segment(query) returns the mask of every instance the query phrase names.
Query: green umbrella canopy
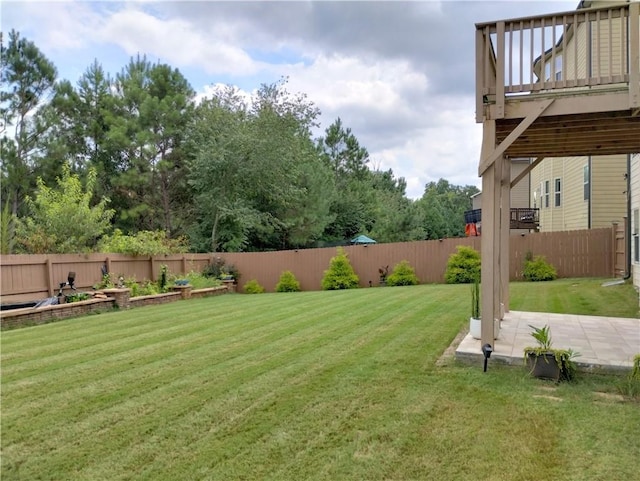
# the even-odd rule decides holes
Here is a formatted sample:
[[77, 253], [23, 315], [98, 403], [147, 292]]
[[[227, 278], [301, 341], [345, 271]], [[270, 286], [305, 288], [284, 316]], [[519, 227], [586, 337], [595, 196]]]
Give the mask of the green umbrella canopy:
[[364, 235], [360, 235], [351, 240], [352, 245], [353, 244], [372, 244], [376, 243], [376, 241]]

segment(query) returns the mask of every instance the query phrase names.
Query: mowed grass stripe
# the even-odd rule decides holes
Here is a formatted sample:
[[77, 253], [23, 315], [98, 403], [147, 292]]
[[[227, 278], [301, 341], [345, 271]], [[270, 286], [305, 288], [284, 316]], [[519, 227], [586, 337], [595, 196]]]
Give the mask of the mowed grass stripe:
[[[3, 377], [2, 479], [72, 479], [77, 480], [274, 479], [467, 479], [484, 470], [498, 479], [529, 479], [532, 471], [547, 479], [561, 479], [569, 471], [578, 479], [629, 479], [636, 470], [635, 454], [640, 446], [628, 426], [638, 426], [640, 415], [635, 405], [621, 405], [610, 411], [594, 398], [588, 385], [575, 384], [558, 387], [558, 401], [536, 398], [539, 384], [517, 369], [503, 369], [493, 363], [485, 374], [480, 367], [435, 367], [434, 361], [468, 320], [468, 286], [421, 286], [336, 292], [225, 296], [87, 317], [73, 322], [74, 337], [58, 328], [68, 322], [3, 333], [3, 359], [9, 359], [10, 382]], [[544, 298], [537, 296], [537, 285], [527, 284], [527, 297], [540, 299], [537, 308], [545, 310]], [[583, 465], [593, 451], [607, 457], [607, 463]], [[529, 438], [533, 429], [556, 442], [548, 446]], [[57, 369], [47, 371], [47, 365], [38, 361], [38, 344]], [[559, 293], [574, 289], [573, 283], [554, 283]], [[596, 287], [588, 283], [580, 286], [587, 293]], [[516, 293], [514, 303], [523, 302]]]
[[[200, 449], [196, 446], [211, 447], [221, 437], [225, 439], [240, 428], [244, 431], [243, 441], [247, 446], [246, 450], [251, 450], [251, 443], [264, 436], [264, 431], [252, 430], [254, 438], [249, 438], [247, 422], [243, 422], [243, 418], [253, 418], [261, 412], [277, 404], [281, 415], [284, 406], [278, 399], [296, 399], [298, 404], [306, 402], [303, 397], [291, 395], [301, 389], [306, 392], [311, 378], [316, 383], [322, 383], [323, 378], [333, 376], [336, 369], [340, 370], [344, 368], [344, 360], [353, 357], [354, 351], [367, 347], [367, 343], [353, 344], [350, 339], [346, 339], [345, 347], [334, 351], [334, 356], [326, 356], [324, 352], [315, 353], [305, 362], [300, 362], [301, 366], [308, 365], [309, 369], [296, 369], [297, 373], [289, 372], [285, 375], [289, 380], [288, 384], [273, 384], [270, 379], [262, 379], [256, 378], [252, 381], [244, 384], [239, 392], [233, 392], [234, 397], [247, 398], [255, 400], [247, 407], [243, 407], [230, 419], [219, 420], [219, 413], [224, 411], [228, 399], [222, 399], [220, 406], [209, 405], [201, 411], [191, 413], [189, 417], [195, 422], [201, 423], [203, 418], [218, 420], [207, 436], [196, 436], [197, 441], [196, 445], [183, 441], [182, 445], [190, 451]], [[381, 339], [381, 333], [390, 338], [397, 336], [398, 329], [393, 327], [369, 329], [371, 340], [377, 339], [381, 347], [388, 346], [388, 339]], [[216, 450], [217, 456], [207, 456], [208, 462], [216, 464], [225, 456], [225, 449], [221, 446]], [[394, 322], [399, 326], [405, 323], [401, 315]], [[122, 459], [126, 452], [114, 454], [114, 459]], [[233, 457], [244, 456], [245, 450], [241, 450]], [[257, 423], [263, 425], [262, 429], [270, 429], [269, 424]], [[192, 466], [192, 461], [185, 465], [186, 470]], [[185, 429], [187, 433], [193, 432], [193, 429]], [[299, 409], [292, 409], [292, 413], [297, 413]], [[368, 329], [375, 326], [363, 326]], [[360, 333], [356, 333], [356, 337], [361, 337]], [[257, 388], [261, 389], [259, 393], [255, 392]], [[127, 452], [137, 452], [135, 449]], [[387, 318], [383, 322], [390, 322]]]
[[[326, 310], [325, 315], [332, 315], [331, 310], [339, 309], [343, 309], [340, 302], [345, 302], [346, 297], [342, 296], [334, 296], [331, 300], [331, 307]], [[180, 386], [184, 385], [188, 385], [193, 377], [197, 377], [198, 370], [198, 365], [192, 365], [191, 368], [194, 368], [195, 373], [191, 377], [183, 378], [179, 385]], [[338, 339], [341, 334], [331, 331], [327, 331], [328, 335], [324, 337], [334, 338]], [[353, 328], [353, 326], [351, 326], [346, 322], [344, 324], [340, 323], [338, 326], [342, 325], [343, 326], [343, 330], [347, 331]], [[182, 410], [186, 411], [193, 408], [193, 406], [189, 404], [185, 405], [181, 401]], [[263, 370], [269, 370], [271, 367], [271, 363], [264, 363]], [[281, 349], [278, 347], [269, 347], [268, 344], [266, 350], [274, 350]], [[264, 358], [265, 352], [261, 352], [255, 355], [256, 356]], [[56, 400], [57, 405], [65, 405], [65, 403], [61, 400]], [[134, 393], [121, 392], [123, 393], [118, 393], [122, 396], [130, 395]], [[335, 347], [330, 347], [327, 351], [335, 352]], [[401, 299], [397, 302], [402, 303], [406, 303], [406, 299]], [[169, 379], [176, 374], [172, 372], [173, 373], [169, 373]], [[136, 374], [135, 378], [144, 379], [144, 376], [137, 376]], [[98, 419], [98, 425], [101, 426], [104, 424]], [[356, 337], [359, 335], [357, 332], [351, 335]], [[267, 382], [265, 386], [270, 386], [271, 382]], [[368, 302], [365, 298], [362, 302], [366, 303]], [[355, 304], [350, 299], [349, 302], [351, 304]], [[156, 393], [158, 396], [162, 395], [162, 393]], [[117, 399], [119, 397], [114, 395], [114, 399]], [[286, 328], [291, 330], [291, 325]], [[275, 362], [278, 362], [278, 359], [274, 359]], [[241, 363], [245, 359], [240, 359]], [[324, 303], [325, 307], [327, 304], [325, 301]], [[241, 381], [244, 379], [240, 378], [238, 379]], [[64, 421], [64, 416], [62, 416], [62, 420]], [[226, 366], [227, 370], [230, 366]], [[257, 340], [262, 342], [262, 339]], [[156, 380], [161, 382], [163, 380]], [[304, 312], [310, 312], [309, 310]], [[110, 388], [113, 386], [107, 386]], [[137, 385], [136, 388], [140, 388]], [[81, 405], [84, 403], [78, 403]], [[48, 428], [51, 428], [50, 424]], [[235, 373], [229, 373], [232, 374], [237, 374]], [[356, 306], [357, 308], [361, 306]], [[178, 392], [181, 388], [177, 390]], [[113, 419], [110, 420], [113, 422]]]

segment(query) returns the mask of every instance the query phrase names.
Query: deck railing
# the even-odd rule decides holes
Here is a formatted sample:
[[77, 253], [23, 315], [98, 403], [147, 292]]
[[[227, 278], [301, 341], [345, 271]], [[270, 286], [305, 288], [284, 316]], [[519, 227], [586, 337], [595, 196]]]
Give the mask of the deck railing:
[[476, 25], [476, 114], [478, 123], [483, 121], [484, 104], [495, 103], [497, 107], [497, 118], [504, 117], [504, 102], [507, 97], [545, 91], [587, 88], [620, 84], [629, 88], [630, 108], [640, 108], [640, 6], [637, 1], [629, 4], [618, 5], [485, 23]]
[[[537, 231], [539, 227], [539, 208], [510, 208], [510, 229], [528, 229]], [[482, 222], [482, 213], [481, 209], [472, 209], [464, 212], [464, 218], [466, 224]]]

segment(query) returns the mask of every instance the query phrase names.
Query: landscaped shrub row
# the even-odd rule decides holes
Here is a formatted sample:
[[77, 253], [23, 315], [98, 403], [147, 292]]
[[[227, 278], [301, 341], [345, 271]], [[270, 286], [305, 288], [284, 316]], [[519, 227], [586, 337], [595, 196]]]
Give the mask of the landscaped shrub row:
[[[481, 268], [481, 261], [479, 252], [472, 248], [467, 246], [457, 246], [457, 252], [449, 257], [445, 274], [445, 282], [451, 284], [472, 283], [480, 278]], [[557, 273], [555, 268], [544, 257], [539, 255], [534, 257], [532, 253], [528, 252], [525, 258], [523, 269], [523, 276], [525, 280], [532, 281], [542, 281], [553, 280], [557, 278]]]

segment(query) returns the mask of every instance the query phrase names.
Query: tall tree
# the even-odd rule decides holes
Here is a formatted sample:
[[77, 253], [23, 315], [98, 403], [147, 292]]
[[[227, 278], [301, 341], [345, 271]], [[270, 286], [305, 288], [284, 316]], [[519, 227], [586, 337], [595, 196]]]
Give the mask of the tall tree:
[[96, 205], [91, 204], [95, 187], [96, 173], [92, 168], [88, 173], [86, 186], [83, 186], [78, 176], [72, 173], [69, 164], [64, 164], [62, 176], [57, 180], [57, 188], [48, 187], [40, 177], [37, 181], [38, 187], [34, 198], [26, 197], [28, 215], [18, 220], [17, 227], [17, 238], [19, 246], [25, 253], [72, 253], [85, 252], [93, 250], [101, 236], [111, 228], [110, 220], [114, 212], [107, 208], [108, 199], [104, 198]]
[[372, 172], [372, 185], [376, 195], [376, 205], [375, 222], [370, 232], [371, 236], [379, 242], [398, 242], [424, 239], [425, 233], [421, 223], [418, 208], [415, 202], [406, 197], [406, 182], [404, 178], [395, 178], [393, 171], [390, 169], [386, 171], [376, 170]]
[[114, 187], [120, 196], [121, 206], [121, 221], [131, 230], [153, 230], [161, 228], [173, 235], [182, 216], [178, 214], [179, 200], [185, 195], [186, 181], [184, 174], [185, 156], [182, 150], [183, 140], [192, 111], [194, 93], [188, 82], [179, 71], [163, 64], [152, 64], [140, 56], [130, 62], [116, 78], [115, 87], [117, 101], [116, 116], [113, 120], [108, 137], [119, 148], [121, 172]]
[[454, 186], [444, 179], [439, 179], [437, 183], [431, 182], [426, 185], [424, 193], [418, 204], [426, 231], [426, 239], [432, 239], [464, 236], [465, 229], [464, 218], [464, 211], [470, 209], [471, 203], [471, 196], [480, 191], [474, 186]]
[[350, 128], [345, 128], [339, 118], [325, 130], [325, 136], [318, 140], [318, 147], [325, 163], [331, 168], [334, 173], [337, 195], [333, 200], [330, 211], [334, 219], [326, 228], [323, 238], [327, 241], [341, 241], [351, 238], [359, 233], [367, 232], [373, 227], [376, 201], [371, 182], [371, 172], [368, 167], [369, 157], [368, 151], [361, 146]]
[[286, 90], [284, 80], [271, 85], [263, 85], [250, 100], [248, 106], [238, 91], [230, 87], [218, 89], [213, 98], [198, 106], [193, 126], [189, 128], [191, 144], [196, 152], [190, 166], [189, 182], [194, 189], [196, 197], [197, 220], [194, 235], [200, 250], [203, 246], [204, 228], [210, 233], [210, 248], [215, 250], [254, 249], [274, 249], [308, 245], [318, 237], [330, 219], [327, 198], [331, 198], [333, 191], [332, 176], [322, 162], [310, 136], [318, 110], [302, 96], [291, 95]]
[[75, 88], [69, 81], [63, 81], [58, 84], [51, 105], [56, 117], [56, 122], [50, 136], [47, 152], [49, 157], [66, 158], [74, 171], [86, 176], [89, 168], [97, 169], [97, 177], [96, 196], [110, 195], [112, 191], [112, 182], [118, 173], [117, 156], [108, 137], [111, 120], [115, 117], [113, 96], [111, 92], [111, 80], [96, 59], [80, 77]]
[[3, 41], [0, 47], [0, 115], [7, 123], [0, 147], [2, 151], [1, 167], [2, 173], [2, 197], [10, 199], [12, 214], [16, 215], [20, 211], [21, 199], [33, 189], [34, 173], [36, 168], [41, 146], [39, 142], [50, 127], [50, 118], [41, 114], [42, 110], [52, 96], [57, 74], [56, 68], [37, 47], [34, 43], [21, 37], [17, 31], [11, 30], [6, 48]]
[[193, 190], [195, 203], [190, 234], [192, 246], [199, 251], [238, 250], [246, 246], [248, 229], [255, 221], [258, 213], [244, 195], [250, 188], [256, 172], [247, 164], [248, 150], [251, 142], [247, 127], [247, 110], [242, 98], [234, 89], [228, 88], [217, 91], [213, 98], [203, 101], [196, 109], [193, 121], [188, 129], [189, 135], [188, 142], [194, 154], [189, 164], [189, 172], [188, 181]]

